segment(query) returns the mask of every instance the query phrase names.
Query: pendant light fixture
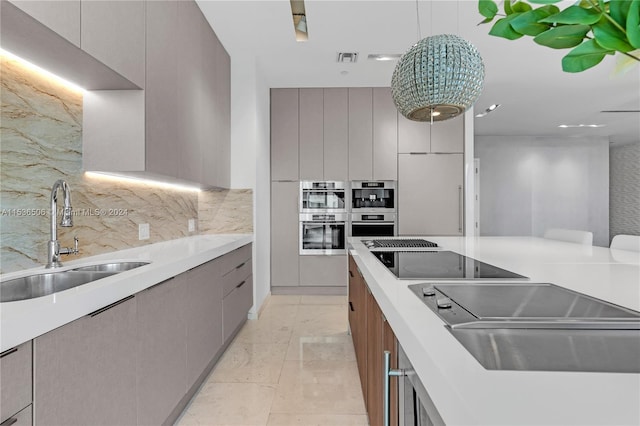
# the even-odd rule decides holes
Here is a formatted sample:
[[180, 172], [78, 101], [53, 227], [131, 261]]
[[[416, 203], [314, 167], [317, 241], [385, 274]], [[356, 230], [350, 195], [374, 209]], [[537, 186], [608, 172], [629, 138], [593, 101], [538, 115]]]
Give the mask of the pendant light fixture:
[[393, 100], [399, 112], [408, 119], [416, 121], [443, 121], [460, 115], [475, 103], [482, 91], [484, 78], [484, 65], [480, 54], [473, 45], [457, 35], [445, 34], [430, 36], [420, 40], [420, 24], [418, 10], [418, 0], [416, 0], [416, 12], [418, 24], [418, 42], [409, 49], [400, 59], [395, 68], [392, 78], [391, 85]]

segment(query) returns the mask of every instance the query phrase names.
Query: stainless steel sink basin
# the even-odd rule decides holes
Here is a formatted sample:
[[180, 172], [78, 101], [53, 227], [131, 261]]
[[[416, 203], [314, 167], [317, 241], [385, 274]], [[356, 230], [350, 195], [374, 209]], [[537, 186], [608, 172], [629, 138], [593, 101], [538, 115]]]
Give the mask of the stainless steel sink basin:
[[9, 280], [0, 284], [0, 302], [8, 302], [28, 299], [40, 297], [65, 290], [103, 278], [116, 274], [113, 272], [92, 272], [64, 271], [62, 272], [57, 272], [34, 275]]
[[101, 272], [108, 272], [117, 273], [126, 271], [150, 264], [147, 262], [118, 262], [116, 263], [109, 263], [86, 266], [73, 269], [73, 271]]
[[118, 262], [114, 263], [96, 264], [65, 271], [53, 272], [27, 276], [10, 280], [0, 283], [0, 302], [9, 302], [30, 299], [44, 296], [72, 288], [126, 271], [149, 264], [149, 262]]

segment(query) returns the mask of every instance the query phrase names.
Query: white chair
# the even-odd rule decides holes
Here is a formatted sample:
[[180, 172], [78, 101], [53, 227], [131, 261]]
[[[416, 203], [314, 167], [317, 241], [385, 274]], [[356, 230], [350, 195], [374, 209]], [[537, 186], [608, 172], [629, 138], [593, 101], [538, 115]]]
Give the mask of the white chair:
[[544, 234], [544, 239], [549, 239], [568, 242], [591, 246], [593, 243], [593, 234], [592, 232], [576, 230], [564, 229], [548, 229]]
[[612, 249], [640, 252], [640, 236], [619, 234], [619, 235], [614, 236], [611, 242], [610, 247]]

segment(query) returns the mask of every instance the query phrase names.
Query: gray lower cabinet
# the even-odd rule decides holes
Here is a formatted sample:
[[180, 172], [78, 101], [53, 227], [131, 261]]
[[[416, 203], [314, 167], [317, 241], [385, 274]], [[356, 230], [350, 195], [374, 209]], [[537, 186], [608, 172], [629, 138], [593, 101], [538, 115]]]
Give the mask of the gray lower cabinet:
[[227, 341], [234, 335], [236, 330], [246, 321], [248, 312], [253, 304], [253, 281], [251, 275], [239, 281], [230, 293], [225, 296], [223, 300], [223, 326], [224, 340]]
[[[30, 405], [32, 401], [32, 343], [29, 341], [14, 348], [8, 349], [0, 354], [0, 423], [7, 421], [14, 422], [8, 419], [17, 419], [17, 414]], [[29, 407], [29, 414], [31, 410]]]
[[298, 255], [299, 251], [299, 215], [298, 210], [299, 182], [273, 182], [271, 196], [271, 286], [299, 286], [299, 278]]
[[186, 284], [184, 274], [149, 288], [137, 294], [138, 313], [137, 318], [138, 337], [137, 348], [137, 389], [138, 425], [159, 425], [164, 423], [187, 392], [187, 357], [185, 307]]
[[300, 273], [300, 286], [307, 286], [333, 287], [337, 286], [342, 287], [347, 287], [347, 277], [344, 272], [347, 268], [348, 264], [346, 255], [323, 256], [304, 255], [299, 257]]
[[191, 270], [185, 274], [186, 286], [186, 302], [185, 306], [187, 365], [187, 385], [190, 386], [196, 382], [213, 358], [223, 346], [222, 323], [222, 302], [223, 290], [220, 284], [221, 266], [219, 261], [212, 261]]
[[32, 406], [30, 405], [16, 414], [10, 417], [6, 422], [7, 426], [33, 426], [33, 419]]
[[463, 234], [464, 215], [463, 154], [399, 154], [398, 206], [398, 219], [399, 235], [438, 235], [459, 236]]
[[137, 339], [136, 326], [136, 299], [130, 297], [79, 319], [34, 339], [34, 405], [36, 425], [132, 425], [136, 423], [136, 346]]

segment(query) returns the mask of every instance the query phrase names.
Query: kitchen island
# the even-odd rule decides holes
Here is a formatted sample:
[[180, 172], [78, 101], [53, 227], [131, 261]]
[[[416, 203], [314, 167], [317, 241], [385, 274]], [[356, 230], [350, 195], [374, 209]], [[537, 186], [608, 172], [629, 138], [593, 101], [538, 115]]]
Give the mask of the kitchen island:
[[[582, 425], [587, 424], [640, 424], [640, 374], [487, 370], [464, 348], [444, 326], [443, 321], [422, 303], [407, 287], [427, 280], [398, 280], [357, 238], [350, 241], [352, 255], [378, 304], [411, 362], [445, 424], [471, 424], [500, 425], [533, 424]], [[477, 238], [429, 237], [428, 240], [438, 243], [441, 247], [531, 278], [531, 282], [548, 282], [635, 310], [640, 310], [640, 254], [599, 247], [591, 247], [530, 237], [483, 237]]]

